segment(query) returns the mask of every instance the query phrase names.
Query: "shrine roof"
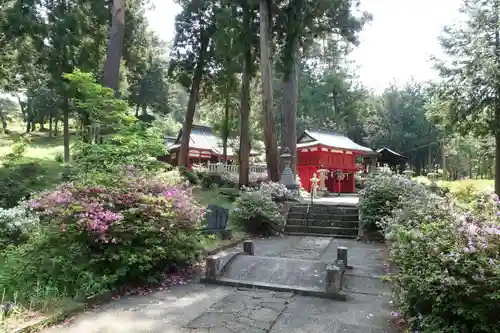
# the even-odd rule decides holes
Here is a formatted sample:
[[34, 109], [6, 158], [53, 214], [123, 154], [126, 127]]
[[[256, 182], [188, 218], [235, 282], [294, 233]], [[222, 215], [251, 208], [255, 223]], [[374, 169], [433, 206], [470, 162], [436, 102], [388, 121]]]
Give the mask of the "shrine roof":
[[373, 153], [373, 150], [367, 147], [362, 146], [356, 143], [347, 137], [339, 133], [333, 132], [329, 132], [321, 130], [306, 130], [299, 138], [297, 144], [297, 148], [301, 148], [314, 146], [319, 144], [333, 148], [349, 150], [371, 153]]
[[378, 161], [389, 163], [393, 162], [394, 163], [400, 161], [405, 161], [409, 158], [396, 152], [388, 148], [384, 147], [385, 148], [378, 149], [377, 152], [379, 155]]
[[[223, 155], [223, 140], [215, 135], [211, 127], [202, 125], [193, 125], [191, 130], [189, 148], [194, 150], [198, 150], [209, 151], [216, 155]], [[182, 135], [182, 128], [181, 128], [176, 139], [174, 143], [169, 143], [169, 139], [165, 138], [165, 142], [169, 151], [175, 150], [180, 148], [180, 144]], [[232, 147], [236, 143], [236, 140], [228, 139], [227, 156], [233, 156], [237, 153]], [[252, 150], [250, 155], [258, 155], [258, 152]]]

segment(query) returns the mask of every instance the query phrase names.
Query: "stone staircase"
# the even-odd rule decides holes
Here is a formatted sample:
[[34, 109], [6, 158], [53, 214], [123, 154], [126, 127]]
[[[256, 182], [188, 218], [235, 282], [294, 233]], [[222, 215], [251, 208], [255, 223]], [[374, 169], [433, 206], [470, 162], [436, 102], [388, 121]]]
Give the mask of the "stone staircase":
[[290, 207], [285, 228], [285, 233], [295, 235], [312, 235], [323, 236], [327, 235], [332, 237], [343, 238], [356, 238], [358, 234], [359, 218], [359, 210], [357, 206], [347, 205], [339, 205], [317, 204], [310, 205], [306, 204], [298, 204]]

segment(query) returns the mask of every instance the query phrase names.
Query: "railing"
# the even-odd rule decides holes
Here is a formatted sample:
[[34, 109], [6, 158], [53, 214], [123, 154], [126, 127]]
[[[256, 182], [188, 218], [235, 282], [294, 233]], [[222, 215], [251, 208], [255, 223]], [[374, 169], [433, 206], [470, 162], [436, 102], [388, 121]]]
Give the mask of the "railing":
[[[239, 174], [239, 165], [229, 165], [221, 163], [209, 163], [208, 162], [207, 167], [210, 172], [214, 172], [219, 173], [225, 172], [237, 175]], [[252, 174], [257, 173], [255, 174], [262, 173], [267, 173], [267, 167], [264, 165], [250, 165], [249, 168], [249, 172]]]

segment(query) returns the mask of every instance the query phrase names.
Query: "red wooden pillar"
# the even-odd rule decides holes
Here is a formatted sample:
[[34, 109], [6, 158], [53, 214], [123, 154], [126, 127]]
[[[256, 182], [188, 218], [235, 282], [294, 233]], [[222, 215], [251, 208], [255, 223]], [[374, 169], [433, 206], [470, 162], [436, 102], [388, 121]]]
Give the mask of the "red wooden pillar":
[[354, 193], [355, 191], [355, 175], [356, 174], [352, 173], [350, 175], [349, 173], [350, 181], [350, 189], [349, 193]]

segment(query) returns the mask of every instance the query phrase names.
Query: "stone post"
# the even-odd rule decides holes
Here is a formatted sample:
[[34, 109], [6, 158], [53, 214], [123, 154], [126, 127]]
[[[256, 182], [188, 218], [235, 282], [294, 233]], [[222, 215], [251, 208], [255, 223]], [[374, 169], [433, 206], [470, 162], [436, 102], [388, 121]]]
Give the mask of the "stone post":
[[341, 260], [347, 268], [348, 264], [348, 260], [347, 255], [348, 248], [346, 247], [338, 247], [337, 250], [337, 260]]
[[220, 263], [219, 256], [215, 255], [213, 255], [206, 258], [206, 260], [205, 275], [206, 279], [210, 279], [213, 280], [217, 279], [220, 269]]
[[327, 264], [326, 267], [326, 276], [325, 291], [326, 293], [335, 294], [339, 294], [341, 287], [341, 281], [342, 273], [341, 268], [336, 265], [332, 264]]
[[324, 191], [328, 190], [327, 189], [325, 184], [326, 174], [329, 171], [325, 169], [320, 169], [319, 171], [318, 169], [319, 177], [319, 185], [318, 190], [323, 192]]
[[253, 256], [254, 254], [254, 245], [253, 241], [249, 240], [243, 242], [243, 252], [247, 255]]

